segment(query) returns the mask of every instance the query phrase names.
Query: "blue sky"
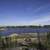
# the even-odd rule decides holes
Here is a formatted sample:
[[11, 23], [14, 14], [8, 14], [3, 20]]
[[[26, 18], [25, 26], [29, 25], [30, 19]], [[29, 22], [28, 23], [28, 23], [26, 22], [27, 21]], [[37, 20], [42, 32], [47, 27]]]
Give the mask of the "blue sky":
[[9, 26], [14, 25], [16, 26], [17, 25], [39, 25], [39, 24], [43, 25], [47, 24], [45, 25], [50, 24], [50, 0], [0, 0], [0, 26], [4, 26], [11, 25]]

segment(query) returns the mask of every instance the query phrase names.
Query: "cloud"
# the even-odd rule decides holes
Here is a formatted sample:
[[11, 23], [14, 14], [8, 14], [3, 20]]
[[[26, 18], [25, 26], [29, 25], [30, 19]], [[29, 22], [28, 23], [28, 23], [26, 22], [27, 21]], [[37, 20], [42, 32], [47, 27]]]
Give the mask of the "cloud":
[[50, 6], [48, 5], [50, 4], [46, 4], [44, 5], [43, 5], [39, 7], [38, 7], [34, 10], [34, 14], [42, 10], [42, 11]]
[[33, 26], [35, 23], [35, 25], [39, 25], [39, 24], [43, 25], [50, 24], [49, 20], [50, 22], [50, 16], [44, 16], [46, 17], [42, 17], [37, 19], [33, 21], [32, 22]]
[[29, 21], [30, 22], [25, 21], [16, 23], [12, 22], [11, 24], [11, 22], [7, 24], [3, 23], [5, 24], [1, 24], [1, 26], [8, 26], [6, 25], [14, 26], [18, 26], [29, 25], [40, 25], [38, 24], [43, 25], [50, 25], [50, 16], [40, 16], [42, 17], [35, 20]]

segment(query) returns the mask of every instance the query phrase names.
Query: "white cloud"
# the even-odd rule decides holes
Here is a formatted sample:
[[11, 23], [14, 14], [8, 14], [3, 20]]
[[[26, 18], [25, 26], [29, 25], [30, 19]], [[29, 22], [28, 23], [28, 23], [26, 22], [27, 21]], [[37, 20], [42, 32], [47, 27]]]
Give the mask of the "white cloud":
[[35, 13], [46, 8], [47, 8], [48, 4], [46, 5], [47, 4], [43, 5], [34, 10], [34, 14]]
[[36, 20], [32, 21], [33, 26], [34, 25], [37, 25], [42, 24], [40, 25], [50, 24], [49, 20], [50, 22], [50, 16], [44, 16], [46, 17], [42, 17]]
[[50, 15], [48, 16], [39, 16], [42, 17], [35, 20], [29, 21], [25, 21], [21, 22], [21, 21], [17, 23], [18, 22], [11, 22], [4, 24], [6, 23], [0, 24], [0, 26], [7, 26], [8, 25], [13, 26], [11, 25], [15, 26], [18, 25], [16, 26], [21, 25], [19, 26], [26, 25], [40, 25], [38, 24], [45, 25], [50, 24]]

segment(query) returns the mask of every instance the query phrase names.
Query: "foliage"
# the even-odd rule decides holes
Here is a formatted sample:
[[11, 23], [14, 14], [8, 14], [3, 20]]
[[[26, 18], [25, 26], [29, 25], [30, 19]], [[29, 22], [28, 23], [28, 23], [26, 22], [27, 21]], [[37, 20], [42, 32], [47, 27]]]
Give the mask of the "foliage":
[[50, 31], [48, 34], [47, 32], [47, 37], [44, 45], [45, 47], [49, 47], [50, 49]]

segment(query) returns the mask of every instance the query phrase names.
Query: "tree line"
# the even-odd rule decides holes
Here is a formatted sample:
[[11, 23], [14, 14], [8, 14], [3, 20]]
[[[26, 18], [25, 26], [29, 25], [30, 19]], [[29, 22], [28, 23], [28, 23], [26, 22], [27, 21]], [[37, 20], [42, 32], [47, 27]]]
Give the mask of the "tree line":
[[0, 29], [3, 28], [50, 28], [50, 25], [46, 25], [42, 26], [38, 25], [40, 26], [30, 25], [28, 26], [6, 26], [0, 27]]

